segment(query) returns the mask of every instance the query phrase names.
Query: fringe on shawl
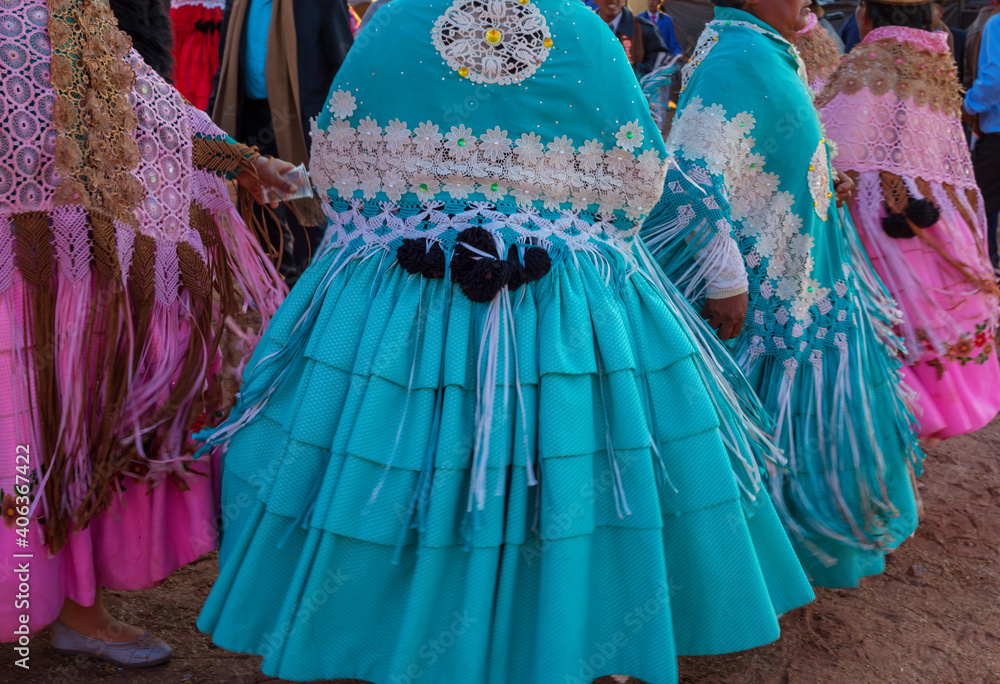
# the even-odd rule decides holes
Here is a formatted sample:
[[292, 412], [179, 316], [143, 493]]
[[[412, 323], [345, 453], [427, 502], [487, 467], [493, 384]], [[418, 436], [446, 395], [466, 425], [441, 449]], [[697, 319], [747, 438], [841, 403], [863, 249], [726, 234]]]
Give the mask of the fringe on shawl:
[[[782, 359], [754, 346], [748, 328], [730, 349], [748, 378], [758, 378], [757, 388], [763, 404], [777, 420], [773, 438], [784, 456], [783, 467], [771, 469], [771, 498], [789, 531], [823, 562], [833, 562], [813, 540], [825, 537], [853, 547], [868, 549], [890, 548], [901, 541], [888, 535], [886, 521], [898, 514], [887, 494], [885, 448], [879, 435], [880, 420], [888, 416], [890, 424], [881, 431], [895, 436], [894, 450], [901, 450], [917, 474], [923, 459], [917, 441], [917, 422], [913, 413], [914, 397], [899, 377], [904, 345], [893, 329], [902, 316], [866, 257], [856, 231], [846, 229], [856, 308], [861, 314], [851, 332], [831, 335], [833, 344], [818, 344], [803, 364], [793, 357]], [[706, 220], [681, 221], [668, 212], [656, 210], [641, 235], [669, 278], [695, 303], [704, 296], [706, 275], [716, 272], [722, 255], [712, 249], [716, 227]], [[878, 405], [873, 387], [884, 384], [892, 387], [893, 406]]]
[[[60, 207], [53, 211], [16, 214], [8, 219], [14, 238], [14, 262], [23, 282], [23, 300], [12, 304], [23, 311], [21, 369], [26, 382], [27, 401], [39, 443], [32, 445], [39, 486], [34, 493], [45, 521], [46, 543], [53, 554], [65, 544], [71, 532], [86, 526], [91, 517], [109, 504], [126, 471], [155, 478], [186, 470], [185, 444], [192, 425], [203, 419], [208, 368], [217, 354], [227, 320], [251, 306], [260, 312], [265, 326], [286, 288], [233, 209], [211, 212], [194, 203], [190, 220], [205, 244], [204, 260], [192, 244], [180, 243], [176, 246], [182, 287], [171, 304], [162, 303], [154, 294], [157, 242], [95, 211]], [[83, 221], [82, 234], [88, 235], [82, 269], [63, 269], [53, 250], [60, 222]], [[121, 240], [129, 237], [133, 241], [127, 282], [122, 282]], [[0, 296], [14, 296], [15, 288]]]

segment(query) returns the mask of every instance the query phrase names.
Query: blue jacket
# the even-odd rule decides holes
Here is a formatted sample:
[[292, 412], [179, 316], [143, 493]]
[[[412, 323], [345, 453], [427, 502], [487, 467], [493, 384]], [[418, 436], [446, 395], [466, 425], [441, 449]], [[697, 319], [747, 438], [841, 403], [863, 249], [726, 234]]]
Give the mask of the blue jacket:
[[677, 39], [673, 26], [672, 18], [664, 12], [660, 11], [657, 22], [653, 20], [648, 11], [638, 14], [639, 17], [647, 20], [656, 25], [660, 32], [664, 42], [669, 52], [675, 56], [680, 55], [684, 52]]

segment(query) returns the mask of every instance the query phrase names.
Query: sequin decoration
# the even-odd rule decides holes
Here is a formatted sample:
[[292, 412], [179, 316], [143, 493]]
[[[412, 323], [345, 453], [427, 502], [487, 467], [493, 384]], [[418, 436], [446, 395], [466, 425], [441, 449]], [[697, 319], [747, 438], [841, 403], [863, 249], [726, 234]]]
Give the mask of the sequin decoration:
[[553, 44], [545, 18], [533, 3], [508, 0], [456, 0], [437, 20], [432, 29], [432, 42], [449, 66], [463, 77], [477, 83], [508, 85], [518, 83], [532, 76], [546, 59]]

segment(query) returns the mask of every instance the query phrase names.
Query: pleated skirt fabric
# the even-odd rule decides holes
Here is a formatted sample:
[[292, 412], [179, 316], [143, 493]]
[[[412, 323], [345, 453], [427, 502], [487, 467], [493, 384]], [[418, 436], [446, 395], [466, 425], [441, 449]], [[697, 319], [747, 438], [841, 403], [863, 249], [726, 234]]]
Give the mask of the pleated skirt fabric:
[[812, 592], [766, 493], [748, 507], [741, 493], [695, 346], [677, 312], [641, 269], [623, 278], [612, 277], [589, 254], [557, 260], [548, 276], [486, 304], [471, 303], [450, 281], [409, 275], [381, 248], [353, 256], [333, 247], [306, 271], [277, 315], [251, 361], [243, 392], [273, 392], [261, 413], [233, 436], [223, 464], [221, 572], [197, 624], [225, 649], [262, 655], [265, 674], [292, 680], [355, 678], [381, 684], [399, 682], [561, 684], [622, 672], [655, 684], [677, 681], [676, 656], [731, 652], [769, 643], [780, 634], [776, 615], [811, 601]]

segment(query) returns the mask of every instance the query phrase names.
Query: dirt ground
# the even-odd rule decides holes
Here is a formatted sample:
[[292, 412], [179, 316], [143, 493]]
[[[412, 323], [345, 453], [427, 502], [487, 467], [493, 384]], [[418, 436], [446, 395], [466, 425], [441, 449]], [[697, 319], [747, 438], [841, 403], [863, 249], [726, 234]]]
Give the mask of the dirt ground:
[[[819, 590], [814, 603], [782, 618], [783, 635], [777, 643], [748, 652], [724, 656], [681, 659], [681, 684], [1000, 684], [1000, 455], [1000, 419], [975, 435], [955, 439], [929, 449], [922, 489], [926, 517], [916, 535], [889, 558], [886, 574], [868, 580], [857, 590]], [[30, 673], [13, 667], [7, 645], [0, 666], [0, 683], [141, 682], [151, 684], [253, 684], [280, 681], [259, 674], [256, 658], [218, 650], [193, 625], [217, 571], [214, 556], [207, 556], [173, 575], [159, 588], [127, 594], [111, 593], [108, 599], [114, 614], [132, 623], [147, 626], [173, 645], [176, 657], [168, 664], [142, 671], [121, 671], [93, 660], [63, 658], [48, 653], [48, 636], [44, 633], [33, 642]]]

